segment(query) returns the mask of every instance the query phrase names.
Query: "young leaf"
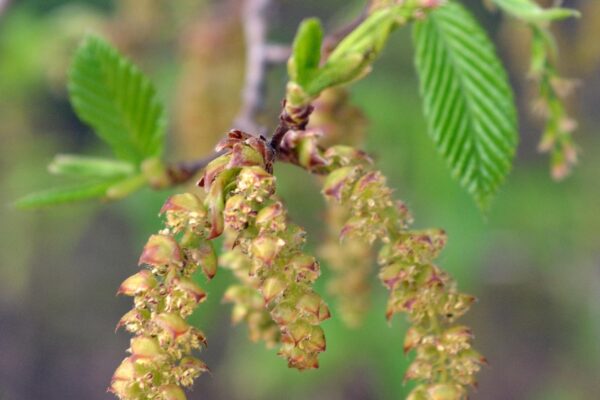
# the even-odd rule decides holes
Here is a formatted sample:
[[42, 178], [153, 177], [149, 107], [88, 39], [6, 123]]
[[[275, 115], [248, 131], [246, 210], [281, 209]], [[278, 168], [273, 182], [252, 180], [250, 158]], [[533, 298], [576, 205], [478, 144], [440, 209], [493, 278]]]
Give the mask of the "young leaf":
[[94, 177], [101, 178], [120, 177], [130, 175], [135, 172], [135, 166], [129, 162], [100, 158], [76, 155], [62, 154], [58, 154], [48, 166], [49, 171], [54, 174], [63, 175], [68, 175], [80, 177]]
[[460, 4], [450, 3], [430, 14], [426, 20], [416, 24], [413, 37], [416, 49], [416, 68], [419, 75], [425, 115], [428, 121], [429, 130], [439, 152], [444, 156], [454, 175], [482, 208], [486, 208], [510, 169], [517, 141], [516, 113], [511, 89], [505, 72], [495, 53], [494, 47], [482, 29], [470, 14]]
[[119, 158], [137, 163], [149, 157], [158, 156], [162, 153], [165, 130], [165, 121], [163, 108], [156, 98], [156, 92], [152, 85], [139, 69], [102, 39], [94, 36], [88, 36], [78, 50], [71, 68], [69, 78], [69, 90], [71, 101], [78, 116], [92, 127], [100, 138], [108, 143]]
[[565, 19], [571, 17], [579, 17], [580, 14], [577, 10], [565, 8], [555, 7], [545, 9], [540, 6], [533, 0], [492, 0], [495, 4], [506, 12], [518, 18], [531, 23], [535, 23]]
[[105, 197], [107, 190], [118, 181], [112, 179], [103, 181], [83, 183], [76, 185], [65, 187], [53, 188], [48, 190], [35, 193], [25, 196], [13, 203], [17, 208], [24, 209], [32, 209], [69, 203], [79, 201]]
[[364, 22], [341, 41], [329, 56], [326, 63], [312, 75], [310, 80], [303, 86], [307, 93], [312, 96], [317, 95], [326, 88], [349, 83], [362, 77], [369, 72], [371, 63], [378, 55], [384, 46], [390, 34], [396, 25], [399, 11], [403, 8], [398, 8], [379, 10], [370, 15]]
[[314, 71], [318, 69], [320, 61], [321, 49], [323, 34], [322, 28], [319, 20], [315, 18], [304, 20], [299, 28], [293, 44], [293, 52], [289, 67], [289, 74], [292, 80], [303, 86], [308, 82]]

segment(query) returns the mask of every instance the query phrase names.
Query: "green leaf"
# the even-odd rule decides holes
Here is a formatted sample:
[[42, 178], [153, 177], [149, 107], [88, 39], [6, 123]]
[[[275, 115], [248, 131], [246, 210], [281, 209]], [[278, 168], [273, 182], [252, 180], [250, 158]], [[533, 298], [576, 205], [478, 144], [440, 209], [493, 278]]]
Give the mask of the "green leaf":
[[122, 199], [139, 190], [148, 184], [148, 178], [142, 174], [138, 174], [126, 178], [115, 183], [109, 187], [106, 191], [106, 195], [107, 199], [114, 200]]
[[378, 55], [387, 41], [389, 35], [396, 25], [397, 19], [402, 16], [403, 7], [399, 6], [376, 11], [370, 15], [355, 29], [340, 42], [329, 56], [328, 62], [333, 63], [351, 54], [372, 54], [372, 58]]
[[292, 55], [289, 66], [289, 73], [292, 80], [298, 83], [302, 86], [308, 82], [311, 76], [319, 67], [321, 52], [321, 47], [323, 36], [322, 26], [317, 18], [311, 18], [302, 22], [299, 28], [294, 41]]
[[78, 116], [95, 130], [96, 134], [111, 146], [117, 157], [138, 164], [146, 158], [161, 155], [164, 146], [165, 124], [164, 111], [156, 96], [156, 91], [150, 82], [139, 69], [102, 39], [94, 36], [88, 36], [77, 51], [69, 75], [69, 90], [71, 101]]
[[85, 200], [105, 197], [107, 190], [118, 181], [112, 179], [110, 180], [91, 182], [65, 187], [53, 188], [48, 190], [35, 193], [25, 196], [13, 203], [17, 208], [24, 209], [33, 209]]
[[54, 160], [49, 164], [48, 168], [51, 173], [61, 175], [67, 175], [81, 177], [109, 178], [112, 177], [121, 177], [133, 174], [135, 171], [135, 166], [129, 162], [100, 158], [76, 155], [60, 154], [55, 156]]
[[533, 0], [492, 0], [495, 4], [506, 12], [518, 18], [531, 23], [535, 23], [552, 21], [565, 19], [571, 17], [580, 17], [580, 14], [577, 10], [565, 8], [555, 7], [545, 9], [540, 6]]
[[450, 3], [428, 15], [427, 19], [415, 25], [413, 38], [416, 49], [416, 68], [419, 75], [425, 115], [428, 121], [429, 132], [438, 150], [446, 160], [453, 174], [473, 197], [481, 208], [485, 209], [510, 170], [517, 142], [516, 112], [512, 92], [507, 80], [506, 72], [496, 55], [493, 45], [483, 30], [470, 14], [460, 4]]
[[366, 59], [360, 54], [349, 54], [346, 58], [336, 61], [335, 64], [327, 64], [317, 72], [305, 87], [306, 93], [312, 96], [316, 96], [327, 88], [348, 83], [353, 80], [361, 76], [361, 72], [365, 70]]
[[325, 64], [311, 75], [309, 80], [302, 86], [310, 96], [315, 96], [327, 88], [349, 83], [363, 77], [370, 69], [370, 65], [382, 50], [390, 34], [397, 25], [397, 21], [402, 15], [403, 10], [400, 6], [377, 11], [372, 14], [338, 44], [328, 58]]

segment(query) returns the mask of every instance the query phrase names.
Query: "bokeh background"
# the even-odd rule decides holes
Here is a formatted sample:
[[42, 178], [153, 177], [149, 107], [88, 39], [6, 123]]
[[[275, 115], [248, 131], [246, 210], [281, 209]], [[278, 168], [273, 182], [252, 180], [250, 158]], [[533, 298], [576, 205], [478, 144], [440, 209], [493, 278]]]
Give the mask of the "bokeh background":
[[[0, 0], [0, 400], [111, 399], [105, 388], [128, 343], [127, 333], [113, 333], [116, 322], [130, 306], [130, 300], [113, 295], [120, 282], [135, 271], [137, 256], [147, 236], [160, 226], [156, 213], [168, 193], [145, 190], [121, 202], [108, 204], [84, 203], [31, 212], [16, 211], [10, 204], [21, 195], [61, 183], [45, 171], [55, 152], [104, 155], [108, 150], [75, 116], [68, 103], [65, 87], [66, 72], [75, 47], [86, 31], [101, 32], [138, 63], [157, 85], [169, 112], [169, 160], [193, 159], [206, 154], [228, 128], [238, 109], [243, 76], [244, 48], [239, 20], [240, 0], [214, 0]], [[491, 360], [472, 399], [588, 400], [600, 397], [600, 135], [600, 0], [566, 1], [565, 5], [581, 9], [584, 18], [557, 24], [562, 75], [582, 81], [568, 104], [580, 123], [576, 136], [582, 158], [572, 177], [559, 184], [549, 178], [547, 158], [535, 150], [542, 126], [531, 113], [531, 81], [527, 79], [528, 34], [522, 26], [486, 11], [478, 0], [468, 2], [497, 44], [514, 84], [520, 112], [521, 139], [514, 169], [488, 215], [483, 217], [468, 196], [453, 181], [427, 136], [413, 66], [409, 29], [397, 32], [370, 76], [352, 88], [352, 100], [370, 118], [366, 145], [414, 213], [417, 227], [444, 227], [451, 239], [439, 262], [456, 277], [461, 287], [481, 300], [466, 318], [477, 334], [476, 345]], [[245, 327], [229, 327], [230, 306], [219, 303], [222, 290], [232, 279], [228, 271], [222, 271], [209, 286], [209, 300], [194, 317], [209, 337], [210, 347], [203, 353], [214, 374], [201, 377], [189, 399], [263, 400], [276, 399], [400, 399], [407, 391], [402, 379], [407, 362], [401, 351], [404, 323], [398, 318], [389, 327], [384, 318], [385, 291], [373, 276], [374, 300], [363, 326], [351, 330], [334, 318], [324, 324], [329, 343], [320, 370], [300, 373], [288, 369], [273, 351], [247, 341]], [[270, 15], [270, 38], [279, 43], [289, 43], [301, 18], [318, 15], [330, 29], [355, 16], [361, 6], [359, 1], [277, 0]], [[323, 238], [323, 204], [316, 185], [293, 166], [277, 165], [281, 192], [294, 218], [309, 230], [311, 248]], [[267, 126], [274, 122], [286, 79], [283, 65], [269, 72]]]

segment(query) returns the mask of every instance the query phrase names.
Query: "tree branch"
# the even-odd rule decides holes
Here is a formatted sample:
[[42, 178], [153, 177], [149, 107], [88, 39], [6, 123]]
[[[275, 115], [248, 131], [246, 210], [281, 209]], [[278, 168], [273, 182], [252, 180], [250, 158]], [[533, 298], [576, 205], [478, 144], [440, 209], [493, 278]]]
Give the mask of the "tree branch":
[[[247, 51], [246, 60], [245, 81], [242, 93], [242, 105], [233, 123], [234, 128], [259, 136], [262, 128], [256, 121], [256, 117], [264, 110], [264, 106], [266, 87], [266, 75], [269, 67], [286, 61], [291, 56], [291, 48], [288, 46], [268, 43], [267, 39], [268, 27], [268, 13], [273, 0], [245, 0], [242, 20]], [[214, 153], [197, 161], [187, 162], [182, 162], [169, 165], [168, 172], [173, 185], [184, 183], [193, 177], [210, 162], [223, 153]], [[290, 129], [304, 129], [312, 109], [311, 105], [299, 112], [304, 116], [302, 125], [292, 123], [283, 104], [278, 124], [269, 141], [270, 145], [277, 153], [284, 136]], [[346, 25], [328, 35], [324, 39], [322, 49], [323, 59], [351, 32], [368, 16], [368, 5], [359, 16]]]
[[244, 4], [243, 17], [243, 23], [247, 54], [246, 59], [245, 85], [242, 92], [242, 107], [234, 121], [235, 128], [248, 132], [257, 133], [260, 128], [256, 122], [256, 116], [264, 109], [265, 85], [265, 77], [268, 64], [267, 55], [269, 52], [266, 42], [267, 30], [267, 20], [266, 15], [271, 4], [271, 0], [246, 0]]
[[2, 16], [7, 9], [10, 4], [11, 0], [0, 0], [0, 16]]

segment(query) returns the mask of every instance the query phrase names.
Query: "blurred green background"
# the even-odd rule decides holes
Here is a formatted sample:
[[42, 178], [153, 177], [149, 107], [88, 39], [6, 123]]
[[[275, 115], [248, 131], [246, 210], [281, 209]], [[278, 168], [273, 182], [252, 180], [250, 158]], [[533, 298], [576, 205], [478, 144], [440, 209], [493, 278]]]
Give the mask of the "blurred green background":
[[[9, 204], [21, 195], [61, 183], [45, 171], [55, 152], [105, 155], [108, 151], [74, 115], [65, 93], [66, 73], [73, 50], [86, 31], [101, 32], [151, 76], [169, 110], [169, 160], [189, 159], [205, 155], [229, 126], [238, 109], [243, 75], [244, 50], [239, 19], [241, 0], [12, 0], [0, 0], [0, 283], [0, 400], [27, 399], [111, 399], [105, 391], [115, 367], [124, 356], [129, 335], [112, 333], [116, 322], [130, 306], [130, 300], [113, 296], [120, 282], [135, 271], [137, 256], [147, 236], [160, 226], [156, 213], [168, 193], [145, 190], [121, 202], [108, 204], [84, 203], [32, 212], [17, 211]], [[549, 178], [547, 158], [535, 152], [542, 125], [531, 114], [531, 82], [527, 78], [528, 33], [522, 26], [485, 11], [479, 1], [467, 1], [498, 45], [516, 91], [520, 114], [521, 139], [515, 167], [487, 217], [483, 217], [470, 199], [450, 177], [426, 133], [411, 56], [410, 30], [397, 32], [370, 76], [352, 88], [352, 101], [363, 109], [370, 121], [365, 147], [374, 155], [400, 197], [410, 205], [419, 227], [441, 226], [449, 232], [449, 243], [439, 262], [456, 277], [461, 287], [481, 300], [465, 319], [477, 333], [476, 346], [490, 359], [472, 399], [595, 400], [600, 396], [600, 138], [597, 133], [600, 122], [600, 0], [564, 1], [565, 5], [580, 9], [585, 17], [556, 25], [561, 51], [560, 68], [563, 75], [582, 81], [568, 105], [581, 124], [576, 134], [582, 158], [572, 177], [559, 184]], [[230, 305], [219, 304], [222, 290], [232, 279], [228, 271], [222, 271], [209, 286], [209, 299], [194, 318], [207, 334], [211, 346], [203, 353], [214, 374], [201, 377], [189, 399], [326, 399], [335, 400], [400, 399], [407, 391], [402, 378], [407, 363], [401, 348], [405, 324], [398, 318], [389, 327], [384, 318], [385, 291], [373, 276], [375, 299], [365, 322], [359, 329], [348, 329], [336, 318], [324, 323], [329, 344], [318, 371], [300, 373], [286, 368], [285, 362], [261, 344], [249, 344], [244, 326], [229, 327]], [[274, 42], [289, 43], [300, 19], [319, 15], [330, 30], [359, 11], [361, 2], [277, 0], [269, 17]], [[323, 205], [317, 187], [293, 166], [276, 165], [281, 192], [295, 220], [308, 229], [312, 249], [323, 237]], [[267, 125], [275, 121], [285, 82], [285, 68], [277, 67], [269, 73]]]

